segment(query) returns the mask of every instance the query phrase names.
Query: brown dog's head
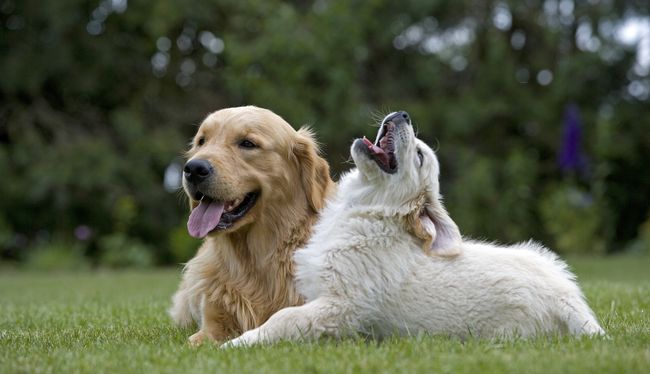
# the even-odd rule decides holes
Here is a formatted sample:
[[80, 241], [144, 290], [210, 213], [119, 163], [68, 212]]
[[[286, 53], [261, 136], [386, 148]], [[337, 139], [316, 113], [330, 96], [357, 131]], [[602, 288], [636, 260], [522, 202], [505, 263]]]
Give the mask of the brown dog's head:
[[212, 233], [237, 230], [261, 219], [267, 210], [274, 211], [286, 210], [286, 214], [314, 213], [320, 210], [332, 185], [327, 162], [318, 155], [318, 148], [310, 131], [304, 128], [296, 131], [279, 116], [268, 110], [251, 106], [222, 109], [211, 114], [202, 123], [193, 141], [183, 173], [183, 186], [190, 200], [192, 210], [188, 223], [189, 233], [195, 237], [204, 237]]

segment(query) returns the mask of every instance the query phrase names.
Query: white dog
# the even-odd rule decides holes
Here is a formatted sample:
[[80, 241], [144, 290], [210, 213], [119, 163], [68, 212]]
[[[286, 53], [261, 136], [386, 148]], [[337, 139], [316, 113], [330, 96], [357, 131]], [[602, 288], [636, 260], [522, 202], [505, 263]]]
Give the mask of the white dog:
[[529, 337], [538, 334], [600, 335], [604, 333], [565, 263], [540, 245], [531, 242], [505, 247], [463, 240], [456, 225], [444, 209], [439, 192], [439, 165], [434, 152], [414, 135], [408, 114], [399, 111], [385, 118], [375, 144], [365, 139], [356, 139], [350, 151], [357, 167], [342, 178], [337, 195], [326, 207], [308, 245], [294, 253], [298, 289], [308, 303], [279, 310], [264, 324], [227, 343], [226, 346], [246, 345], [283, 339], [313, 339], [323, 335], [339, 337], [354, 334], [370, 334], [377, 337], [426, 333], [466, 338]]

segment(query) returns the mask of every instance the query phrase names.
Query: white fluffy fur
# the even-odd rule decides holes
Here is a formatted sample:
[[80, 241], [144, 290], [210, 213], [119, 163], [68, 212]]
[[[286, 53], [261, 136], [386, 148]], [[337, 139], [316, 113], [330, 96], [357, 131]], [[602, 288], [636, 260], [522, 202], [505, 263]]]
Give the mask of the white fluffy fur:
[[[598, 335], [603, 333], [566, 264], [550, 251], [531, 241], [507, 247], [463, 240], [456, 225], [447, 214], [441, 202], [438, 180], [439, 165], [434, 152], [415, 136], [411, 124], [403, 124], [396, 129], [396, 154], [399, 167], [396, 174], [386, 174], [355, 142], [351, 152], [357, 167], [342, 178], [337, 195], [328, 203], [308, 245], [295, 253], [297, 287], [307, 301], [305, 305], [281, 309], [260, 327], [247, 332], [225, 345], [232, 346], [289, 339], [313, 339], [325, 334], [337, 337], [360, 333], [381, 337], [393, 334], [408, 335], [421, 333], [440, 334], [463, 338], [528, 337], [538, 334]], [[419, 219], [420, 229], [408, 227], [414, 212]], [[422, 153], [422, 165], [417, 154], [418, 150]]]

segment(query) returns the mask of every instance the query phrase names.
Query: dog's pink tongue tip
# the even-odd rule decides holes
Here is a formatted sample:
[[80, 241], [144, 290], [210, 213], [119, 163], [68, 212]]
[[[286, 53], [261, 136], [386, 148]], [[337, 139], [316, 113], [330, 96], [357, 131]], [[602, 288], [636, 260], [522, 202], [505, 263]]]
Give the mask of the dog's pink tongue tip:
[[188, 220], [187, 227], [190, 235], [196, 238], [203, 238], [218, 225], [222, 214], [224, 210], [224, 203], [215, 201], [201, 201], [197, 207], [193, 209]]
[[380, 154], [384, 153], [384, 150], [373, 143], [364, 136], [362, 139], [364, 143], [370, 150], [372, 152], [376, 154]]

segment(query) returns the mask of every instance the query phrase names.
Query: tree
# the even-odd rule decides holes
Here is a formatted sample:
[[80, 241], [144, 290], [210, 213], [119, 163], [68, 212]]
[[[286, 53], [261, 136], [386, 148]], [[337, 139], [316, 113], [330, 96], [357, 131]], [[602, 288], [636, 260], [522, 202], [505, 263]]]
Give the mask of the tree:
[[[171, 162], [179, 162], [184, 146], [206, 114], [221, 107], [252, 104], [273, 109], [296, 127], [306, 123], [314, 127], [336, 174], [348, 168], [348, 148], [353, 137], [375, 133], [376, 118], [391, 110], [409, 110], [423, 139], [436, 146], [442, 165], [442, 185], [448, 208], [465, 234], [508, 242], [535, 237], [562, 251], [619, 251], [629, 243], [650, 214], [650, 178], [645, 170], [650, 157], [649, 65], [642, 51], [650, 49], [649, 12], [644, 2], [502, 1], [312, 1], [146, 1], [106, 0], [93, 3], [77, 0], [47, 2], [2, 0], [0, 4], [0, 76], [0, 173], [7, 179], [0, 186], [0, 247], [5, 257], [21, 257], [22, 249], [52, 241], [81, 241], [87, 255], [99, 259], [107, 249], [99, 242], [118, 233], [122, 239], [103, 243], [132, 243], [153, 252], [160, 263], [183, 258], [196, 243], [180, 239], [187, 208], [179, 194], [165, 192], [162, 183], [164, 171]], [[582, 136], [576, 146], [583, 161], [578, 167], [563, 169], [556, 159], [562, 150], [567, 108], [574, 108]], [[620, 34], [630, 24], [643, 32], [637, 39], [622, 40]]]

